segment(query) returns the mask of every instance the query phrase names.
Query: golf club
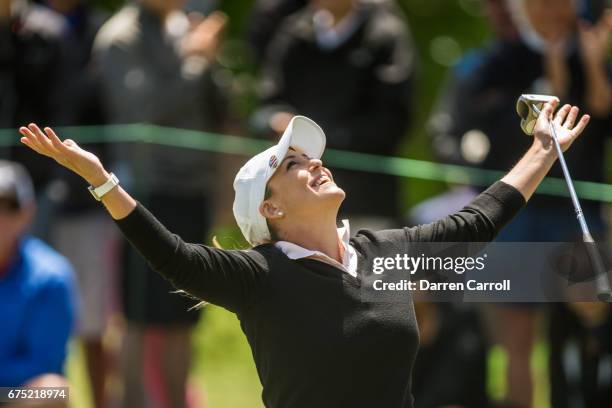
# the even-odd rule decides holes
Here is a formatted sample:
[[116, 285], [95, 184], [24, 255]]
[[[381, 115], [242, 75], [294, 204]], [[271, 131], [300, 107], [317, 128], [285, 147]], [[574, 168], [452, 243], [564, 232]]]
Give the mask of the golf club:
[[[609, 283], [606, 270], [593, 238], [590, 232], [572, 181], [562, 150], [558, 141], [557, 135], [552, 120], [549, 120], [549, 125], [559, 160], [579, 224], [582, 231], [582, 237], [585, 244], [595, 272], [597, 296], [600, 301], [612, 301], [612, 293]], [[518, 98], [516, 108], [517, 112], [521, 118], [521, 128], [528, 135], [533, 135], [537, 119], [545, 103], [559, 99], [554, 96], [543, 95], [523, 94]]]

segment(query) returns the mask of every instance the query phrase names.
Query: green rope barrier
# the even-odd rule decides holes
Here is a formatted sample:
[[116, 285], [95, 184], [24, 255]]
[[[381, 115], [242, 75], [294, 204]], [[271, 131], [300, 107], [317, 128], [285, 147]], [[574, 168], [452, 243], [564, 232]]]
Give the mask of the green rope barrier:
[[[145, 124], [131, 124], [127, 125], [112, 125], [56, 128], [57, 133], [63, 138], [71, 138], [82, 144], [107, 142], [134, 143], [152, 143], [169, 146], [186, 148], [217, 153], [243, 155], [250, 156], [272, 145], [270, 141], [191, 130], [163, 127]], [[504, 172], [473, 168], [465, 166], [445, 164], [407, 158], [383, 156], [332, 149], [326, 149], [325, 160], [327, 165], [339, 168], [398, 176], [457, 184], [466, 184], [476, 186], [488, 186], [503, 176]], [[603, 202], [612, 202], [612, 185], [586, 181], [575, 181], [575, 187], [580, 198]], [[542, 182], [537, 191], [541, 194], [569, 197], [564, 179], [548, 177]], [[12, 129], [0, 130], [0, 148], [19, 144], [19, 133]]]

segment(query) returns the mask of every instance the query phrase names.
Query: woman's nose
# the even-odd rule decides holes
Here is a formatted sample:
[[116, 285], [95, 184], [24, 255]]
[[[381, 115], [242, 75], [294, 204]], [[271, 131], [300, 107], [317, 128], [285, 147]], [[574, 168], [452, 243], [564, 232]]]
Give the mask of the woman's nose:
[[310, 159], [309, 168], [311, 170], [315, 169], [322, 166], [322, 161], [319, 159]]

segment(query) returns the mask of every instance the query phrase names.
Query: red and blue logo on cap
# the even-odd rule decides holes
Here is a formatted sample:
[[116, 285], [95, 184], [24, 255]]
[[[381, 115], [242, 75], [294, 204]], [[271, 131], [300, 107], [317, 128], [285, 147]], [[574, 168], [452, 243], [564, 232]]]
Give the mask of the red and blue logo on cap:
[[278, 157], [277, 159], [276, 155], [272, 155], [269, 160], [269, 167], [274, 168], [276, 168], [278, 164]]

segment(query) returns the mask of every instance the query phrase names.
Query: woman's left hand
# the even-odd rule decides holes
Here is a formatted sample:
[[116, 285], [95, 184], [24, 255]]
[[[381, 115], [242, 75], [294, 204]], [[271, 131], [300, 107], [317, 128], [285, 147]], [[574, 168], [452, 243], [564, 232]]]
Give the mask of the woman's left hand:
[[576, 122], [580, 111], [578, 107], [567, 104], [562, 107], [554, 114], [554, 111], [558, 104], [557, 100], [549, 103], [545, 104], [538, 118], [534, 131], [534, 143], [552, 154], [556, 155], [556, 151], [552, 142], [552, 136], [549, 121], [551, 118], [562, 151], [566, 151], [577, 137], [582, 133], [590, 120], [590, 116], [585, 114]]

